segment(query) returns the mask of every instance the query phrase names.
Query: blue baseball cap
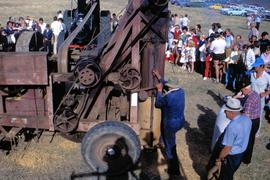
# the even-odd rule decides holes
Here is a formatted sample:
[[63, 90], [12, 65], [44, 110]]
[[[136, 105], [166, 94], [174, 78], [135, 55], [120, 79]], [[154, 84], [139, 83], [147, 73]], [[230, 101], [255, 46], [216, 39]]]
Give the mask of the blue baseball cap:
[[261, 57], [257, 57], [259, 58], [256, 58], [255, 63], [254, 63], [250, 66], [255, 67], [259, 67], [263, 65], [264, 65], [264, 61]]

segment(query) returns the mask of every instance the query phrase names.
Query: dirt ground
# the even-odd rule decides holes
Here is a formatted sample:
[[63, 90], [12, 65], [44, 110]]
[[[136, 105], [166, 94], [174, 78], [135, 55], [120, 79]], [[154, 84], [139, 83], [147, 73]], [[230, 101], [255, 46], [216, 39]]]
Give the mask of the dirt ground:
[[[232, 93], [225, 89], [223, 85], [214, 83], [210, 80], [204, 81], [198, 73], [191, 74], [177, 67], [170, 64], [166, 64], [166, 78], [174, 76], [179, 78], [180, 84], [186, 92], [186, 108], [185, 112], [187, 123], [185, 127], [177, 135], [177, 151], [180, 161], [180, 167], [185, 180], [190, 180], [205, 179], [206, 174], [205, 167], [209, 158], [209, 148], [212, 131], [217, 113], [222, 103], [220, 100], [220, 95], [229, 95]], [[80, 152], [80, 145], [69, 141], [56, 134], [51, 143], [53, 133], [45, 132], [41, 137], [38, 143], [34, 140], [30, 142], [23, 142], [19, 143], [15, 150], [8, 155], [3, 150], [0, 154], [0, 180], [13, 180], [17, 179], [22, 180], [49, 180], [86, 179], [93, 180], [102, 179], [105, 177], [100, 177], [92, 176], [82, 158]], [[269, 124], [265, 120], [262, 136], [256, 139], [256, 144], [254, 148], [254, 154], [251, 166], [242, 165], [235, 176], [235, 180], [263, 180], [270, 179], [269, 168], [270, 159], [269, 152], [264, 146], [269, 142], [270, 136]], [[151, 169], [156, 178], [163, 180], [167, 179], [166, 167], [161, 152], [143, 151], [143, 168], [134, 171], [134, 175], [129, 173], [130, 179], [143, 179], [143, 174], [142, 170], [146, 168]], [[117, 180], [128, 180], [126, 176], [114, 178]]]

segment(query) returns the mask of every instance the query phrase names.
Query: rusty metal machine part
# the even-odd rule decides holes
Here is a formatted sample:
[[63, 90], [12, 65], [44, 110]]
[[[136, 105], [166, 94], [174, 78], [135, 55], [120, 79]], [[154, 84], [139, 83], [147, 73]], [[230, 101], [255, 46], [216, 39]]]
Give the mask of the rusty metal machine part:
[[141, 81], [141, 77], [139, 71], [135, 68], [130, 65], [126, 65], [121, 69], [119, 73], [120, 73], [119, 84], [123, 89], [130, 90], [136, 89], [140, 85]]
[[16, 47], [15, 51], [18, 52], [23, 52], [36, 51], [40, 51], [43, 47], [43, 38], [42, 34], [36, 31], [24, 31], [22, 32], [21, 32], [17, 40], [16, 44], [15, 48]]
[[99, 83], [101, 79], [101, 74], [102, 76], [101, 70], [97, 64], [93, 62], [89, 62], [86, 66], [79, 70], [80, 69], [77, 69], [78, 73], [78, 79], [81, 85], [88, 87], [93, 87]]
[[95, 12], [95, 10], [99, 9], [99, 2], [97, 1], [92, 1], [93, 3], [91, 6], [91, 7], [83, 19], [79, 24], [72, 32], [67, 38], [61, 46], [60, 45], [58, 56], [58, 72], [65, 73], [69, 72], [68, 71], [68, 54], [69, 46], [77, 36], [82, 30], [87, 22], [89, 22], [89, 18], [94, 14], [91, 13]]
[[61, 132], [65, 133], [69, 133], [73, 131], [77, 128], [79, 121], [77, 115], [71, 109], [65, 108], [62, 113], [55, 118], [55, 125], [56, 129], [60, 131]]
[[[0, 98], [1, 104], [6, 104], [1, 110], [1, 116], [0, 125], [24, 128], [41, 128], [59, 132], [65, 135], [73, 137], [79, 132], [88, 132], [85, 136], [82, 146], [82, 153], [87, 163], [93, 171], [106, 172], [108, 163], [118, 164], [109, 174], [115, 174], [127, 170], [139, 160], [141, 144], [137, 136], [144, 130], [146, 134], [152, 131], [154, 116], [153, 109], [154, 98], [152, 93], [147, 93], [152, 99], [146, 98], [146, 92], [138, 93], [140, 89], [152, 87], [155, 83], [152, 73], [152, 69], [158, 69], [163, 75], [164, 65], [164, 53], [167, 28], [168, 13], [166, 1], [149, 0], [147, 5], [143, 7], [143, 0], [135, 0], [129, 1], [125, 12], [116, 29], [107, 42], [101, 42], [100, 50], [90, 58], [90, 53], [86, 52], [88, 47], [81, 49], [78, 61], [74, 62], [75, 69], [69, 67], [68, 51], [71, 44], [91, 16], [99, 16], [99, 13], [93, 14], [98, 9], [99, 1], [93, 0], [91, 7], [75, 30], [71, 33], [60, 48], [58, 55], [58, 71], [50, 74], [45, 73], [46, 78], [40, 78], [40, 71], [33, 71], [34, 82], [26, 94], [19, 100], [10, 99], [4, 102]], [[39, 70], [36, 62], [32, 62], [34, 69]], [[138, 97], [146, 101], [140, 104]], [[29, 107], [21, 105], [28, 103]], [[114, 119], [113, 123], [107, 119]], [[145, 112], [140, 112], [142, 107]], [[23, 62], [29, 62], [25, 58]], [[16, 82], [8, 85], [16, 85]], [[23, 85], [30, 81], [24, 81]], [[37, 57], [33, 55], [33, 60]], [[12, 116], [8, 116], [10, 111]], [[156, 39], [152, 41], [147, 39]]]
[[78, 78], [81, 84], [85, 86], [89, 86], [95, 82], [97, 77], [95, 77], [95, 72], [91, 69], [87, 67], [85, 68], [80, 71], [78, 76], [79, 76]]
[[[30, 59], [30, 55], [27, 55], [27, 52], [34, 51], [38, 51], [42, 50], [43, 46], [43, 37], [41, 33], [34, 31], [24, 31], [16, 34], [18, 37], [15, 46], [15, 50], [17, 54], [17, 58], [28, 58], [29, 63], [36, 63], [36, 62], [30, 60], [37, 58], [33, 56]], [[23, 94], [27, 91], [27, 87], [22, 85], [18, 85], [21, 83], [18, 83], [17, 86], [0, 86], [0, 90], [7, 94], [9, 96], [19, 96]], [[15, 70], [19, 74], [23, 71], [22, 67], [26, 65], [24, 61], [23, 66], [19, 68], [21, 69], [15, 68], [10, 68], [14, 65], [11, 64], [18, 60], [19, 59], [15, 59], [15, 57], [10, 61], [15, 61], [13, 62], [6, 62], [11, 60], [8, 59], [10, 58], [8, 54], [4, 55], [5, 54], [1, 55], [0, 60], [2, 63], [8, 63], [12, 65], [5, 64], [6, 67], [2, 67], [2, 71], [10, 71], [10, 73], [14, 73]], [[2, 82], [6, 80], [11, 77], [4, 78], [6, 79], [2, 79]], [[25, 75], [31, 72], [30, 70], [30, 72], [27, 72], [23, 75]], [[17, 79], [15, 81], [19, 82]], [[15, 63], [19, 63], [21, 62], [17, 62]], [[39, 54], [37, 57], [40, 56]], [[30, 78], [27, 79], [30, 80]]]

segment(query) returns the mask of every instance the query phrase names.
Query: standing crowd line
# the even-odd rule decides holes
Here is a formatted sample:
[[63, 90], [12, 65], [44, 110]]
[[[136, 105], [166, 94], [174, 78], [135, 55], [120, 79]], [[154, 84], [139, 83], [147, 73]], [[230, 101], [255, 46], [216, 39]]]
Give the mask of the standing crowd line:
[[253, 149], [255, 143], [256, 137], [259, 138], [262, 134], [261, 130], [264, 118], [264, 111], [270, 110], [269, 96], [270, 94], [270, 77], [269, 73], [270, 61], [270, 42], [268, 38], [268, 32], [259, 32], [261, 22], [260, 17], [252, 15], [247, 18], [248, 29], [247, 30], [248, 39], [246, 44], [239, 33], [235, 36], [231, 29], [227, 28], [223, 31], [221, 23], [213, 23], [207, 34], [204, 34], [201, 30], [201, 25], [197, 23], [195, 27], [190, 26], [190, 21], [187, 14], [183, 16], [176, 14], [172, 14], [170, 20], [170, 25], [168, 33], [167, 49], [165, 55], [165, 60], [176, 66], [179, 66], [190, 73], [196, 71], [202, 75], [203, 80], [212, 79], [214, 83], [220, 83], [224, 84], [226, 88], [232, 91], [232, 96], [225, 96], [224, 103], [219, 112], [216, 120], [212, 138], [211, 151], [211, 156], [207, 168], [209, 171], [209, 180], [216, 172], [218, 175], [218, 179], [225, 179], [232, 180], [234, 174], [242, 162], [246, 164], [250, 164], [252, 159]]

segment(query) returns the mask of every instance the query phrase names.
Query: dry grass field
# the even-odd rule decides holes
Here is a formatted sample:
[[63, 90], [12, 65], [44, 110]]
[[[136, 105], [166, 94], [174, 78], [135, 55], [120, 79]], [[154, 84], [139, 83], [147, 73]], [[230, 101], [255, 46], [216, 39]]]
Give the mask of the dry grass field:
[[[219, 98], [219, 94], [228, 95], [232, 93], [225, 89], [223, 85], [217, 85], [209, 81], [202, 81], [201, 76], [195, 73], [192, 75], [178, 68], [167, 64], [165, 69], [167, 77], [174, 76], [178, 77], [181, 85], [186, 90], [186, 112], [187, 126], [177, 134], [178, 152], [181, 164], [181, 169], [186, 180], [195, 180], [204, 179], [206, 174], [205, 167], [209, 157], [208, 149], [210, 142], [212, 130], [216, 116], [221, 104]], [[51, 144], [49, 142], [51, 137], [51, 133], [46, 133], [41, 139], [39, 143], [31, 142], [27, 151], [23, 150], [27, 143], [19, 144], [16, 151], [7, 156], [3, 153], [0, 153], [0, 180], [31, 179], [35, 180], [38, 179], [63, 180], [70, 179], [72, 172], [78, 173], [83, 172], [87, 172], [87, 168], [80, 155], [80, 145], [71, 142], [64, 139], [57, 135]], [[45, 22], [49, 22], [59, 9], [63, 10], [69, 6], [71, 0], [33, 0], [29, 1], [23, 0], [18, 0], [8, 1], [0, 0], [0, 22], [3, 26], [9, 16], [18, 17], [28, 15], [36, 19], [43, 17]], [[183, 14], [188, 14], [191, 21], [191, 25], [201, 24], [203, 28], [203, 32], [207, 32], [213, 22], [220, 22], [224, 28], [231, 28], [235, 35], [241, 34], [245, 40], [247, 35], [247, 30], [244, 17], [232, 17], [220, 15], [217, 11], [211, 10], [204, 8], [179, 8], [174, 6], [170, 6], [170, 10], [174, 13]], [[250, 166], [242, 165], [235, 176], [235, 180], [270, 180], [270, 175], [269, 166], [270, 160], [269, 151], [264, 148], [270, 138], [269, 125], [265, 120], [262, 137], [256, 139], [253, 161]], [[120, 11], [127, 4], [127, 0], [101, 0], [101, 8], [110, 10], [116, 13]], [[262, 22], [261, 31], [270, 31], [270, 22]], [[167, 177], [163, 167], [157, 167], [160, 176], [162, 180], [166, 179]], [[77, 179], [90, 179], [85, 177]]]
[[[76, 2], [73, 0], [34, 0], [26, 1], [28, 0], [11, 0], [13, 1], [0, 0], [0, 24], [5, 25], [5, 24], [7, 20], [10, 16], [17, 18], [21, 16], [24, 17], [29, 16], [37, 20], [41, 17], [43, 17], [45, 21], [46, 22], [51, 23], [52, 21], [53, 16], [55, 16], [57, 11], [59, 10], [70, 9], [72, 5], [72, 7], [76, 7]], [[104, 9], [109, 9], [116, 13], [123, 9], [127, 3], [127, 0], [120, 0], [114, 1], [104, 0], [106, 1], [101, 1], [101, 8]]]

